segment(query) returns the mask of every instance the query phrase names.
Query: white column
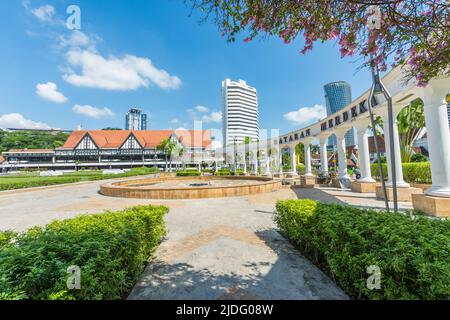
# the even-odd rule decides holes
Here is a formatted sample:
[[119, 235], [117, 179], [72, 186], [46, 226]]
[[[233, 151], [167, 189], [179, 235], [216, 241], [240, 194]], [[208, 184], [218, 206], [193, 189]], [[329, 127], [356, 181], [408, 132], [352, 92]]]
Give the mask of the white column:
[[244, 162], [243, 163], [243, 171], [244, 175], [247, 174], [247, 162], [246, 155], [244, 152], [243, 158]]
[[345, 137], [346, 131], [336, 131], [335, 134], [337, 138], [337, 144], [338, 160], [339, 174], [339, 178], [344, 179], [349, 179], [349, 177], [347, 171], [347, 167], [346, 148]]
[[283, 158], [282, 149], [280, 146], [279, 151], [279, 174], [282, 175], [283, 175], [284, 171], [283, 173]]
[[360, 126], [356, 127], [357, 133], [358, 146], [358, 150], [359, 154], [358, 153], [359, 162], [361, 173], [361, 178], [357, 181], [371, 183], [376, 182], [371, 175], [371, 171], [370, 154], [368, 142], [368, 132], [367, 134], [368, 127], [367, 123], [363, 122]]
[[320, 153], [321, 165], [321, 169], [323, 173], [328, 173], [328, 159], [327, 150], [328, 136], [326, 137], [322, 137], [320, 140]]
[[[404, 181], [403, 173], [401, 156], [399, 135], [398, 130], [398, 122], [397, 118], [398, 114], [402, 109], [394, 105], [393, 108], [394, 123], [393, 124], [393, 134], [394, 142], [393, 140], [395, 155], [395, 161], [396, 181], [397, 187], [402, 188], [408, 188], [411, 186]], [[391, 143], [390, 138], [388, 117], [387, 110], [386, 106], [385, 109], [381, 114], [383, 122], [383, 127], [385, 144], [386, 154], [386, 159], [388, 171], [388, 181], [386, 185], [389, 187], [392, 187], [392, 178], [391, 155]]]
[[254, 168], [253, 172], [254, 174], [258, 174], [259, 173], [258, 168], [258, 152], [256, 149], [253, 153]]
[[296, 165], [297, 167], [296, 155], [296, 151], [295, 149], [296, 145], [291, 145], [290, 147], [291, 155], [291, 159], [292, 165], [291, 163], [292, 169], [292, 174], [296, 175], [297, 174], [297, 170]]
[[314, 176], [312, 172], [311, 161], [311, 142], [310, 140], [306, 140], [304, 141], [305, 159], [305, 165], [306, 167], [305, 172], [305, 176]]
[[267, 151], [266, 156], [265, 169], [265, 173], [266, 175], [270, 175], [271, 174], [270, 169], [270, 158], [268, 153]]
[[425, 89], [425, 95], [423, 99], [429, 152], [432, 177], [432, 187], [425, 192], [427, 195], [441, 197], [450, 198], [450, 131], [448, 121], [447, 106], [445, 96], [450, 91], [450, 85], [443, 80], [430, 81], [429, 87]]

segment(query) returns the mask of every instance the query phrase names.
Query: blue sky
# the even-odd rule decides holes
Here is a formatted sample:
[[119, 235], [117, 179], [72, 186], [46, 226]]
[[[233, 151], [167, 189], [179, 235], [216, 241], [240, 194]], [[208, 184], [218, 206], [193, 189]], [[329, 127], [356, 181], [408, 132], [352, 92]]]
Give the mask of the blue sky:
[[[358, 63], [353, 59], [340, 59], [337, 43], [332, 42], [318, 45], [313, 52], [301, 56], [302, 39], [285, 46], [281, 39], [271, 38], [245, 43], [240, 38], [236, 43], [228, 44], [212, 22], [199, 23], [199, 15], [189, 16], [190, 8], [181, 0], [137, 0], [117, 1], [95, 0], [76, 1], [54, 0], [9, 0], [0, 2], [0, 40], [3, 45], [0, 51], [0, 126], [30, 126], [74, 129], [80, 124], [86, 129], [100, 129], [107, 126], [124, 127], [124, 115], [130, 107], [138, 107], [150, 114], [150, 129], [193, 128], [193, 119], [203, 119], [203, 127], [220, 129], [221, 81], [226, 78], [243, 79], [258, 90], [260, 109], [260, 127], [287, 132], [315, 121], [325, 103], [323, 85], [329, 81], [346, 80], [351, 84], [354, 99], [369, 87], [371, 79], [367, 70], [357, 72]], [[66, 28], [66, 8], [73, 3], [81, 8], [81, 31], [71, 31]]]

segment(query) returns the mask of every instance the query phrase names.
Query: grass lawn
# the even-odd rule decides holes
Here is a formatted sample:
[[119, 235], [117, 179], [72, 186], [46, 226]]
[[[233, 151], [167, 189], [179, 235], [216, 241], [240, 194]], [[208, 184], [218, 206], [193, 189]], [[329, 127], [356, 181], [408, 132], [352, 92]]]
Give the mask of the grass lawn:
[[93, 181], [118, 178], [151, 174], [158, 173], [160, 169], [154, 168], [135, 168], [122, 174], [104, 174], [100, 171], [80, 171], [66, 174], [62, 176], [46, 177], [42, 177], [32, 173], [27, 175], [8, 176], [0, 177], [0, 191], [11, 190], [35, 187], [46, 186], [87, 181]]

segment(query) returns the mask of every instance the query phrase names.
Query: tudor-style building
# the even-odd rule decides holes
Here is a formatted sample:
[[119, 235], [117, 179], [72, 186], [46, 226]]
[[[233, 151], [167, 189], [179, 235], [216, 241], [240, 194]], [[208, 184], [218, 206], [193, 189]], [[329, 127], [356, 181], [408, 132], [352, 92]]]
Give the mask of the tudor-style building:
[[2, 164], [3, 169], [47, 168], [52, 169], [71, 169], [76, 166], [107, 168], [115, 168], [146, 165], [163, 167], [165, 163], [165, 153], [157, 149], [163, 140], [168, 139], [179, 145], [183, 152], [182, 158], [174, 158], [173, 163], [182, 162], [188, 165], [197, 165], [202, 162], [208, 163], [213, 161], [211, 145], [211, 135], [209, 130], [150, 130], [140, 131], [118, 130], [103, 130], [83, 131], [73, 131], [63, 146], [54, 150], [11, 150], [2, 154], [6, 161]]

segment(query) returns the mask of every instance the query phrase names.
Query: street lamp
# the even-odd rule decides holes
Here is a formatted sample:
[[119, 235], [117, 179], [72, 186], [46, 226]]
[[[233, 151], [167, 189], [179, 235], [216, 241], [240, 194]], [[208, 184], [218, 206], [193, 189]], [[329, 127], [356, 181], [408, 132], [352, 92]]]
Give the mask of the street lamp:
[[374, 142], [377, 155], [377, 159], [384, 196], [386, 209], [389, 213], [389, 205], [385, 180], [384, 179], [384, 173], [382, 167], [380, 154], [378, 145], [376, 127], [373, 111], [373, 100], [376, 95], [383, 95], [387, 101], [388, 115], [388, 122], [390, 146], [390, 155], [391, 157], [390, 162], [392, 177], [391, 176], [393, 193], [394, 212], [398, 211], [397, 183], [396, 178], [395, 156], [394, 133], [394, 124], [393, 113], [392, 98], [389, 92], [382, 82], [380, 76], [378, 66], [375, 65], [373, 57], [371, 55], [371, 65], [373, 84], [369, 95], [368, 102], [369, 111], [373, 133], [374, 133]]
[[235, 136], [233, 140], [234, 142], [234, 168], [233, 172], [234, 170], [234, 174], [236, 177], [237, 173], [237, 144], [236, 146], [237, 140]]

